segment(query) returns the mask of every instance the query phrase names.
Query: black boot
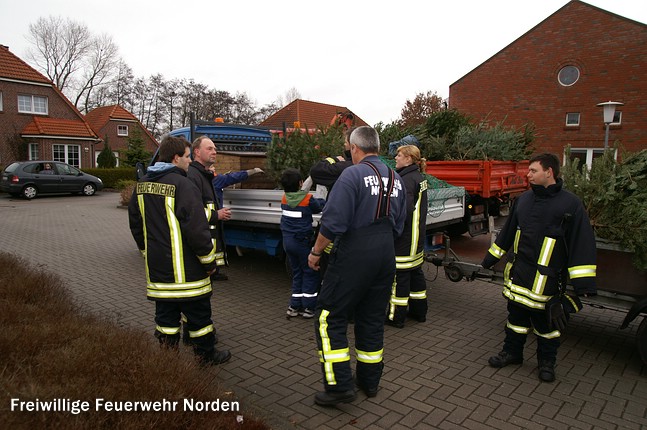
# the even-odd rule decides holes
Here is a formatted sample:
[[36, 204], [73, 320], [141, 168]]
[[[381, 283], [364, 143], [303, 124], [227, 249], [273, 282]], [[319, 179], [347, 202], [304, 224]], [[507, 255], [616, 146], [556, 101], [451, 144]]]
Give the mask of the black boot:
[[490, 357], [488, 361], [490, 366], [496, 368], [501, 368], [513, 364], [523, 364], [523, 355], [514, 355], [504, 350], [494, 356]]
[[322, 406], [334, 406], [341, 403], [348, 403], [352, 402], [356, 399], [356, 395], [355, 391], [351, 389], [346, 391], [340, 392], [325, 391], [316, 393], [314, 399], [316, 404]]
[[553, 382], [555, 379], [555, 360], [545, 359], [540, 359], [538, 367], [538, 376], [541, 381], [546, 382]]
[[227, 362], [231, 358], [231, 354], [229, 350], [218, 350], [214, 349], [212, 353], [206, 356], [199, 354], [196, 355], [199, 357], [201, 367], [202, 366], [209, 366], [218, 365]]

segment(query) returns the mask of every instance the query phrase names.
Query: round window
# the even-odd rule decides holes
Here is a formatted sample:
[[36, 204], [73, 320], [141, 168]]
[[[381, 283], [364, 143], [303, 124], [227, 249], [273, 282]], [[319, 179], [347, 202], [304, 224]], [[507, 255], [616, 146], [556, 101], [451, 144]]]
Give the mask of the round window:
[[575, 66], [565, 66], [559, 71], [558, 76], [559, 83], [564, 86], [570, 86], [577, 82], [580, 76], [580, 70]]

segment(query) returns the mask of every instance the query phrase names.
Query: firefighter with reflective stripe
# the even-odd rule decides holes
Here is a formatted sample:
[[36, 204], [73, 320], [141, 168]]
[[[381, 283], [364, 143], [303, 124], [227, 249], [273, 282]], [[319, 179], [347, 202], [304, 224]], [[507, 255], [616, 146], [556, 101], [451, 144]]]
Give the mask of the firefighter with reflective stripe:
[[[329, 194], [338, 178], [345, 169], [353, 165], [350, 150], [349, 136], [356, 127], [350, 127], [344, 133], [344, 154], [336, 157], [328, 156], [314, 165], [310, 171], [310, 176], [315, 184], [325, 186]], [[330, 253], [332, 249], [332, 242], [324, 251], [319, 263], [321, 279], [323, 279], [328, 264]]]
[[348, 314], [354, 312], [355, 351], [357, 360], [356, 371], [357, 385], [369, 396], [376, 396], [383, 369], [383, 355], [384, 313], [388, 303], [390, 290], [395, 274], [395, 260], [394, 237], [401, 235], [406, 215], [405, 191], [400, 177], [379, 160], [379, 136], [372, 127], [357, 127], [350, 135], [350, 149], [354, 165], [344, 170], [331, 191], [323, 211], [320, 232], [308, 258], [309, 266], [317, 271], [322, 252], [333, 241], [329, 265], [324, 277], [318, 299], [315, 317], [316, 337], [325, 391], [315, 394], [315, 403], [327, 406], [354, 401], [356, 397], [350, 363], [350, 352], [347, 335]]
[[587, 215], [579, 198], [562, 188], [563, 182], [559, 175], [559, 158], [553, 154], [540, 154], [530, 160], [528, 178], [532, 188], [517, 199], [505, 224], [482, 263], [483, 267], [490, 268], [506, 254], [509, 258], [504, 270], [504, 285], [503, 294], [508, 300], [508, 319], [505, 329], [506, 335], [502, 351], [488, 360], [492, 367], [503, 367], [509, 364], [520, 364], [523, 360], [523, 349], [527, 335], [532, 330], [537, 336], [537, 354], [539, 365], [539, 377], [542, 381], [551, 382], [556, 378], [554, 370], [561, 332], [550, 324], [547, 315], [547, 305], [552, 298], [561, 296], [566, 282], [570, 283], [578, 295], [595, 295], [596, 257], [595, 238]]
[[210, 276], [217, 266], [215, 248], [209, 233], [208, 225], [199, 191], [186, 176], [190, 161], [189, 142], [183, 138], [167, 136], [162, 142], [159, 151], [159, 161], [148, 169], [148, 173], [138, 182], [129, 204], [129, 226], [138, 247], [145, 257], [147, 281], [147, 297], [156, 302], [155, 321], [157, 325], [155, 335], [164, 347], [177, 348], [180, 339], [181, 313], [186, 315], [188, 327], [193, 337], [194, 351], [203, 364], [217, 364], [227, 361], [230, 357], [229, 351], [216, 351], [215, 346], [210, 299], [212, 292]]
[[281, 177], [280, 182], [285, 192], [283, 196], [281, 205], [282, 213], [280, 224], [284, 248], [292, 270], [292, 289], [290, 302], [286, 314], [288, 318], [300, 315], [306, 318], [313, 318], [317, 299], [317, 292], [319, 288], [319, 273], [308, 266], [308, 258], [313, 237], [313, 214], [320, 213], [325, 205], [325, 200], [313, 197], [309, 192], [299, 190], [303, 183], [300, 171], [290, 167], [284, 171]]
[[396, 262], [396, 277], [393, 286], [386, 321], [391, 326], [403, 328], [408, 311], [408, 316], [420, 322], [426, 321], [427, 307], [426, 282], [422, 268], [424, 260], [424, 243], [426, 228], [426, 219], [428, 199], [427, 192], [427, 181], [421, 173], [425, 167], [425, 160], [421, 158], [419, 148], [413, 145], [399, 146], [395, 157], [396, 165], [396, 171], [402, 178], [406, 194], [407, 217], [404, 226], [403, 234], [395, 240]]
[[214, 142], [206, 136], [199, 136], [191, 145], [193, 160], [189, 166], [188, 177], [198, 188], [201, 194], [212, 238], [217, 251], [217, 262], [218, 266], [227, 266], [226, 249], [223, 236], [223, 221], [228, 221], [231, 217], [231, 210], [228, 208], [220, 208], [218, 202], [212, 182], [213, 178], [213, 173], [209, 168], [215, 163], [217, 153]]

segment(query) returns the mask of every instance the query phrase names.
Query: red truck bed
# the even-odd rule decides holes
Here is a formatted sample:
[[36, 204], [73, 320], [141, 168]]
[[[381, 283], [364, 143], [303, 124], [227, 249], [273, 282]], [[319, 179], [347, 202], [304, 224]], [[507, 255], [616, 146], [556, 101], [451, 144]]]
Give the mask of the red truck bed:
[[454, 186], [464, 187], [468, 194], [477, 194], [484, 198], [518, 194], [528, 189], [527, 173], [529, 164], [527, 160], [522, 161], [465, 160], [461, 161], [427, 161], [425, 172]]

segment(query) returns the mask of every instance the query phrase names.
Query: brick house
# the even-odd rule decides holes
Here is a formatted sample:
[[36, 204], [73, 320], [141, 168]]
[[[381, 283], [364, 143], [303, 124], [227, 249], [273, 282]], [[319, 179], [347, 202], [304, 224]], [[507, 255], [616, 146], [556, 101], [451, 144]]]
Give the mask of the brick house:
[[296, 99], [275, 113], [259, 124], [261, 126], [270, 128], [273, 132], [281, 133], [284, 131], [290, 131], [294, 128], [308, 129], [309, 131], [313, 131], [320, 127], [328, 127], [339, 114], [348, 120], [351, 125], [358, 126], [369, 125], [346, 107], [338, 106], [298, 99]]
[[104, 149], [104, 145], [106, 141], [117, 158], [117, 165], [119, 167], [120, 153], [128, 149], [129, 139], [133, 137], [133, 133], [139, 132], [144, 144], [145, 150], [153, 154], [159, 146], [159, 144], [152, 134], [146, 129], [134, 115], [124, 108], [119, 105], [113, 105], [96, 108], [86, 114], [85, 118], [92, 128], [101, 139], [101, 142], [96, 145], [95, 164], [99, 153]]
[[42, 159], [62, 161], [80, 168], [93, 167], [95, 146], [99, 139], [82, 115], [51, 81], [11, 52], [7, 46], [0, 45], [0, 165], [5, 166], [14, 161]]
[[536, 128], [535, 150], [554, 152], [563, 156], [565, 145], [571, 145], [574, 156], [589, 164], [593, 158], [604, 151], [605, 127], [602, 108], [596, 105], [602, 102], [613, 101], [625, 103], [618, 107], [609, 131], [609, 147], [617, 140], [629, 151], [638, 151], [647, 147], [647, 33], [647, 25], [612, 13], [578, 0], [573, 0], [568, 3], [450, 86], [449, 106], [471, 116], [476, 120], [486, 119], [492, 124], [503, 121], [505, 125], [520, 127], [531, 122]]

